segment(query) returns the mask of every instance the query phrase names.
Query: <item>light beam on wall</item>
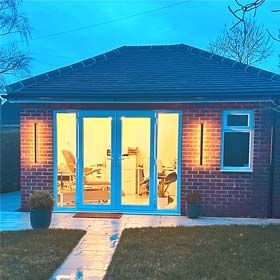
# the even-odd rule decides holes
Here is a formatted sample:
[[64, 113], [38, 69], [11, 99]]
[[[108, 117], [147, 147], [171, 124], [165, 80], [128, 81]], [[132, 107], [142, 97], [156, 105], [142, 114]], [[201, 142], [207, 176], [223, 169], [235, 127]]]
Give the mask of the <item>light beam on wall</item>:
[[202, 122], [200, 125], [200, 157], [199, 164], [202, 165], [203, 165], [203, 149], [204, 133], [204, 125]]

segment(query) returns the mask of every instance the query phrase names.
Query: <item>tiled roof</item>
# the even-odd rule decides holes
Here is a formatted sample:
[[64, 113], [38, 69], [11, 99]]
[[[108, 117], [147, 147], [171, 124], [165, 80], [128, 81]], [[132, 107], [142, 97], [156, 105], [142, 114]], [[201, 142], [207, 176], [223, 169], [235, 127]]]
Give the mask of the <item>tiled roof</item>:
[[243, 64], [199, 49], [182, 44], [176, 45], [142, 46], [124, 46], [101, 55], [43, 74], [7, 86], [8, 98], [12, 100], [28, 99], [63, 100], [70, 98], [78, 100], [87, 99], [106, 101], [136, 100], [165, 99], [183, 100], [187, 98], [212, 97], [240, 97], [251, 96], [280, 95], [280, 75]]

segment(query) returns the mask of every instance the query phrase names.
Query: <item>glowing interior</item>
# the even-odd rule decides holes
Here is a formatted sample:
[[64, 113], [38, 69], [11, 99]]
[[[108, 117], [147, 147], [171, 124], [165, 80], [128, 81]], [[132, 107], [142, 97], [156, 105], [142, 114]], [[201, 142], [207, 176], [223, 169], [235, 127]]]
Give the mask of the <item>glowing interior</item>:
[[[158, 116], [158, 136], [157, 143], [158, 149], [157, 156], [158, 160], [157, 164], [158, 176], [158, 183], [165, 192], [165, 194], [168, 198], [168, 201], [166, 203], [166, 198], [158, 198], [158, 209], [176, 209], [177, 189], [177, 184], [178, 180], [175, 179], [178, 173], [177, 165], [178, 159], [178, 145], [179, 121], [177, 112], [173, 114], [159, 113]], [[166, 184], [163, 186], [160, 184]]]
[[122, 204], [149, 205], [149, 185], [144, 182], [149, 180], [150, 174], [150, 126], [151, 128], [150, 118], [146, 118], [122, 117], [122, 159], [121, 163], [122, 185]]
[[75, 163], [66, 158], [68, 153], [73, 155], [75, 162], [76, 158], [76, 113], [60, 113], [56, 115], [57, 129], [57, 193], [58, 194], [57, 201], [57, 206], [75, 206], [76, 196], [76, 168]]
[[83, 123], [83, 156], [84, 168], [83, 202], [86, 204], [110, 204], [111, 182], [111, 118], [107, 117], [108, 118], [84, 118]]
[[[158, 200], [157, 201], [158, 209], [176, 209], [177, 187], [178, 123], [178, 113], [158, 113], [158, 127], [154, 133], [158, 140], [154, 143], [156, 159], [152, 163], [156, 163], [157, 170], [156, 178], [151, 178], [150, 168], [155, 166], [151, 165], [151, 140], [151, 117], [133, 117], [125, 116], [120, 119], [121, 135], [117, 135], [117, 141], [112, 140], [112, 117], [87, 117], [83, 118], [82, 144], [83, 148], [83, 175], [82, 204], [87, 205], [110, 205], [113, 199], [111, 191], [114, 186], [111, 182], [112, 157], [111, 155], [112, 143], [120, 143], [121, 155], [117, 156], [115, 165], [116, 171], [121, 177], [119, 181], [121, 184], [119, 193], [121, 197], [121, 205], [150, 205], [150, 187], [157, 185]], [[57, 189], [58, 197], [57, 206], [75, 206], [76, 192], [76, 113], [57, 113]]]

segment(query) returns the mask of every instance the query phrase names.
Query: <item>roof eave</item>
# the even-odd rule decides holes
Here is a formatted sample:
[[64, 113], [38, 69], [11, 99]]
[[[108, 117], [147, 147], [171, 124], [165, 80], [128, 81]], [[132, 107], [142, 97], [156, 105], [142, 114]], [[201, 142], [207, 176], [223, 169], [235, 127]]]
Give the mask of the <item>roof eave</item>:
[[267, 101], [270, 95], [263, 96], [230, 96], [226, 97], [222, 96], [210, 96], [176, 97], [172, 96], [167, 98], [166, 97], [160, 98], [161, 97], [153, 98], [148, 97], [134, 98], [117, 98], [111, 97], [103, 98], [81, 97], [67, 97], [69, 98], [61, 97], [62, 98], [54, 97], [43, 97], [39, 98], [29, 97], [9, 97], [7, 102], [14, 103], [192, 103], [215, 102], [254, 102]]

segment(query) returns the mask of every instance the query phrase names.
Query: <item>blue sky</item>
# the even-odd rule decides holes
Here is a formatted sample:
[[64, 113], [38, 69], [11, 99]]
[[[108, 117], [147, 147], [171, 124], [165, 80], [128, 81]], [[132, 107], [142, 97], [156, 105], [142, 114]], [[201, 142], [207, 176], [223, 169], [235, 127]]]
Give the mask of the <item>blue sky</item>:
[[[207, 50], [208, 42], [218, 34], [225, 24], [231, 26], [233, 18], [227, 9], [227, 5], [235, 6], [234, 0], [218, 0], [214, 1], [192, 0], [176, 5], [180, 0], [165, 1], [159, 0], [130, 0], [125, 1], [91, 0], [59, 0], [55, 1], [39, 0], [24, 0], [22, 4], [22, 10], [29, 18], [32, 29], [32, 37], [29, 41], [27, 48], [33, 58], [32, 67], [32, 76], [82, 60], [124, 45], [142, 45], [183, 43]], [[256, 18], [259, 24], [264, 24], [272, 33], [277, 34], [277, 26], [280, 26], [280, 13], [270, 13], [272, 9], [280, 8], [280, 0], [268, 0], [259, 10]], [[275, 52], [267, 61], [256, 66], [268, 70], [279, 73], [278, 62], [279, 60], [277, 56], [280, 52], [280, 44], [275, 44]], [[169, 5], [175, 5], [160, 10], [103, 24], [105, 22], [160, 8]], [[94, 24], [98, 26], [71, 32], [64, 32]], [[62, 33], [56, 35], [53, 33]]]

